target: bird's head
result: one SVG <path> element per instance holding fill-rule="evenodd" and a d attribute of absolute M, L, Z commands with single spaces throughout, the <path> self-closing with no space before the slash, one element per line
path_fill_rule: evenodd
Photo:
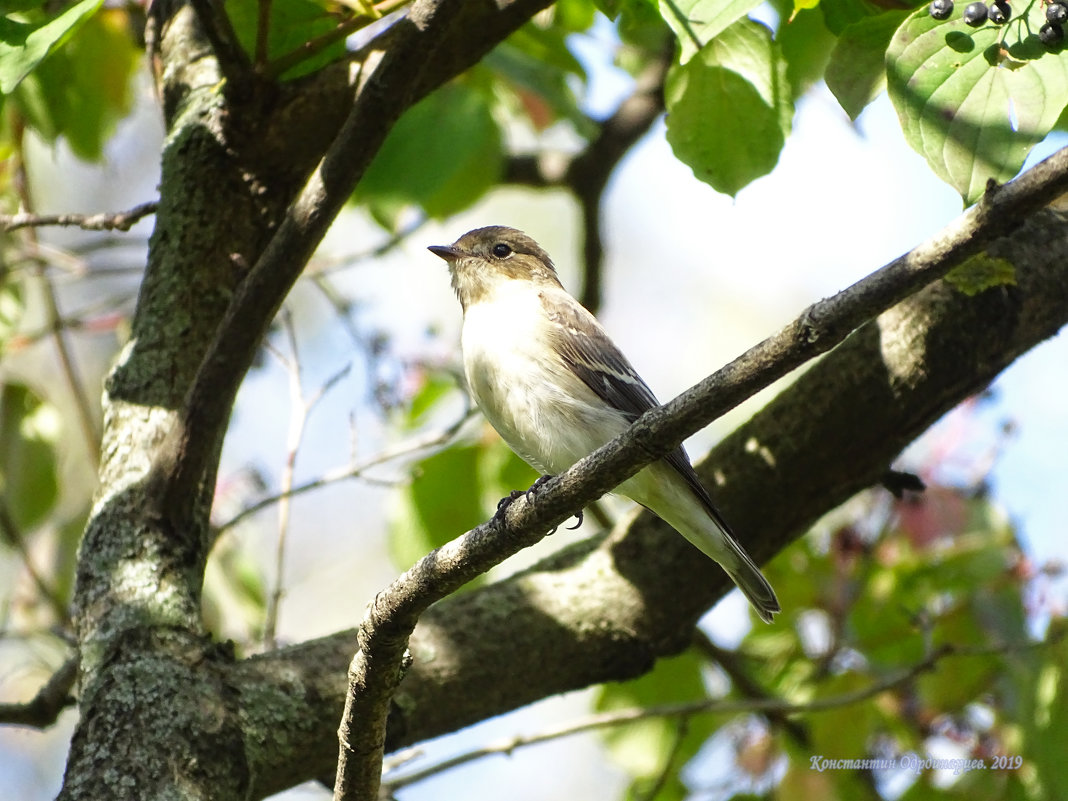
<path fill-rule="evenodd" d="M 557 287 L 561 286 L 550 256 L 535 240 L 519 230 L 502 226 L 490 226 L 469 231 L 450 246 L 429 246 L 431 252 L 448 262 L 453 286 L 464 309 L 481 300 L 508 281 L 523 281 Z"/>

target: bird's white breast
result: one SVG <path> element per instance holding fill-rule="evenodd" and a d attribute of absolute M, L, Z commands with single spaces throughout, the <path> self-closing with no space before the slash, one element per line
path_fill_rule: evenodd
<path fill-rule="evenodd" d="M 625 425 L 619 415 L 606 409 L 584 383 L 573 374 L 551 348 L 551 325 L 544 312 L 539 292 L 549 291 L 520 280 L 499 283 L 487 298 L 466 308 L 461 340 L 466 377 L 474 399 L 492 425 L 515 452 L 544 473 L 559 473 L 617 434 Z"/>

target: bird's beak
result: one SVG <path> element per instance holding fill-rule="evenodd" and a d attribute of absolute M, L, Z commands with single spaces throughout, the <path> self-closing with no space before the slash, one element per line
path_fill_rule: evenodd
<path fill-rule="evenodd" d="M 456 260 L 462 256 L 462 252 L 453 246 L 438 246 L 429 246 L 428 250 L 443 259 L 449 262 Z"/>

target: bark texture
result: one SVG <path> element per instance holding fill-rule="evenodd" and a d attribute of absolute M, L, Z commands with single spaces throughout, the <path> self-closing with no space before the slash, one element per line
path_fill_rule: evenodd
<path fill-rule="evenodd" d="M 234 392 L 274 311 L 396 118 L 415 101 L 472 64 L 548 1 L 423 0 L 369 52 L 361 70 L 343 64 L 283 87 L 237 73 L 241 59 L 219 62 L 191 7 L 176 0 L 160 0 L 152 6 L 159 23 L 162 93 L 167 126 L 160 204 L 130 341 L 107 384 L 100 488 L 81 544 L 74 609 L 80 652 L 80 712 L 61 796 L 65 799 L 241 799 L 262 797 L 332 771 L 353 631 L 238 662 L 226 648 L 208 640 L 200 618 L 200 591 L 211 542 L 207 523 L 218 457 Z M 819 516 L 877 478 L 902 448 L 939 415 L 985 384 L 1021 353 L 1055 332 L 1068 316 L 1068 245 L 1064 218 L 1042 213 L 991 249 L 1017 265 L 1019 283 L 967 298 L 936 284 L 865 327 L 799 378 L 782 396 L 719 446 L 702 469 L 715 495 L 758 562 L 771 557 Z M 608 538 L 565 545 L 555 557 L 510 580 L 436 605 L 423 617 L 410 646 L 415 660 L 395 700 L 387 745 L 393 748 L 432 737 L 558 692 L 637 675 L 688 643 L 695 620 L 731 586 L 720 570 L 648 515 L 635 515 Z M 178 487 L 182 510 L 160 502 L 160 493 Z M 228 354 L 230 331 L 244 331 L 244 344 Z M 315 192 L 330 199 L 325 207 L 308 206 Z M 212 409 L 196 405 L 196 398 L 221 398 Z"/>

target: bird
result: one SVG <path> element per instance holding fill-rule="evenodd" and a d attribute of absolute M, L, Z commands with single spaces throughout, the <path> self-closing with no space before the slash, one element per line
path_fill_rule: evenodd
<path fill-rule="evenodd" d="M 461 349 L 465 376 L 472 399 L 511 449 L 544 476 L 558 474 L 625 431 L 643 412 L 660 405 L 653 393 L 594 316 L 563 288 L 550 255 L 532 237 L 512 227 L 492 226 L 470 230 L 450 245 L 431 245 L 428 250 L 448 263 L 452 286 L 462 307 Z M 720 564 L 763 621 L 770 623 L 781 608 L 773 588 L 741 545 L 713 503 L 681 445 L 665 457 L 640 471 L 613 491 L 634 500 L 661 518 L 706 555 Z"/>

